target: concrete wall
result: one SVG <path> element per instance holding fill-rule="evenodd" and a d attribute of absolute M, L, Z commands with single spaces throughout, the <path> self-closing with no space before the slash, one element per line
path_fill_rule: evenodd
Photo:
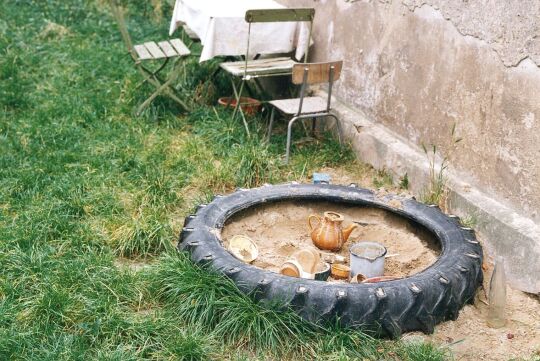
<path fill-rule="evenodd" d="M 316 8 L 315 45 L 312 60 L 319 61 L 342 58 L 346 62 L 342 78 L 335 94 L 343 101 L 360 109 L 377 122 L 381 123 L 414 144 L 435 143 L 444 151 L 448 150 L 451 140 L 450 132 L 453 124 L 457 123 L 457 134 L 464 139 L 452 156 L 453 167 L 487 192 L 521 211 L 540 224 L 540 1 L 536 0 L 348 0 L 286 0 L 281 2 L 291 6 L 312 6 Z"/>
<path fill-rule="evenodd" d="M 451 157 L 452 173 L 477 190 L 539 226 L 540 222 L 540 0 L 280 0 L 285 5 L 315 7 L 317 12 L 314 30 L 315 44 L 311 60 L 318 61 L 341 59 L 345 61 L 342 77 L 334 92 L 338 99 L 363 113 L 371 121 L 391 131 L 411 146 L 418 147 L 421 143 L 437 145 L 443 154 L 448 154 L 451 144 L 451 128 L 456 123 L 457 135 L 463 139 Z M 492 240 L 496 249 L 511 253 L 512 237 Z M 514 267 L 515 275 L 526 270 Z"/>

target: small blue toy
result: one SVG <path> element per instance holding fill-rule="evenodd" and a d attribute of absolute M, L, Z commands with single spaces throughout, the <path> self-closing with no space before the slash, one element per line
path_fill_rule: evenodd
<path fill-rule="evenodd" d="M 331 178 L 329 174 L 325 173 L 313 173 L 312 177 L 313 179 L 313 184 L 329 184 L 331 180 Z"/>

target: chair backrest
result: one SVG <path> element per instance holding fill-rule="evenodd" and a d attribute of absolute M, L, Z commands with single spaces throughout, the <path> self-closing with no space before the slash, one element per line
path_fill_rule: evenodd
<path fill-rule="evenodd" d="M 331 107 L 331 100 L 333 84 L 336 81 L 340 78 L 343 62 L 344 61 L 336 61 L 320 63 L 314 63 L 296 64 L 293 66 L 292 81 L 295 84 L 301 84 L 299 107 L 297 115 L 300 115 L 302 111 L 303 102 L 306 91 L 308 85 L 323 83 L 328 83 L 328 90 L 327 107 L 326 111 L 329 112 Z"/>
<path fill-rule="evenodd" d="M 247 71 L 249 59 L 249 52 L 251 29 L 252 23 L 281 22 L 309 22 L 309 26 L 308 37 L 304 54 L 304 63 L 306 63 L 308 58 L 312 31 L 315 12 L 315 8 L 284 8 L 282 9 L 256 9 L 248 10 L 245 15 L 245 20 L 248 24 L 248 31 L 245 61 L 245 65 L 244 78 L 247 74 Z"/>
<path fill-rule="evenodd" d="M 245 17 L 246 22 L 250 23 L 271 22 L 286 22 L 301 21 L 312 22 L 314 18 L 315 12 L 315 8 L 285 8 L 283 9 L 256 9 L 247 11 Z"/>
<path fill-rule="evenodd" d="M 122 8 L 118 3 L 117 0 L 110 0 L 110 5 L 114 16 L 116 20 L 123 40 L 130 54 L 135 61 L 137 59 L 137 55 L 134 49 L 132 41 L 128 31 L 124 16 L 124 12 Z"/>
<path fill-rule="evenodd" d="M 315 63 L 296 64 L 293 66 L 292 81 L 296 85 L 304 83 L 304 77 L 307 76 L 305 80 L 307 84 L 328 83 L 331 81 L 337 81 L 340 77 L 343 61 L 333 61 L 335 62 Z M 333 78 L 330 80 L 330 75 Z"/>

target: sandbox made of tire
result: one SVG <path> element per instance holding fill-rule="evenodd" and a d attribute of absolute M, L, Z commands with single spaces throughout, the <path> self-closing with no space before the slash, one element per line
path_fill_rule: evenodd
<path fill-rule="evenodd" d="M 196 214 L 187 216 L 180 237 L 178 249 L 189 252 L 192 262 L 206 266 L 211 271 L 222 273 L 233 280 L 242 292 L 252 295 L 259 302 L 291 308 L 306 320 L 316 323 L 337 322 L 346 327 L 360 328 L 395 337 L 406 331 L 420 330 L 426 333 L 432 333 L 436 324 L 442 321 L 456 318 L 463 305 L 473 301 L 475 292 L 482 282 L 482 250 L 472 230 L 461 226 L 458 218 L 445 215 L 438 207 L 425 205 L 412 199 L 388 194 L 378 195 L 371 191 L 350 186 L 297 184 L 269 185 L 252 189 L 240 189 L 228 196 L 217 196 L 210 204 L 199 206 Z M 289 277 L 242 262 L 229 253 L 222 245 L 221 231 L 226 222 L 236 214 L 250 208 L 283 201 L 306 202 L 328 202 L 383 210 L 406 219 L 431 233 L 440 245 L 440 254 L 437 260 L 422 271 L 398 280 L 369 284 L 334 284 L 320 281 Z"/>

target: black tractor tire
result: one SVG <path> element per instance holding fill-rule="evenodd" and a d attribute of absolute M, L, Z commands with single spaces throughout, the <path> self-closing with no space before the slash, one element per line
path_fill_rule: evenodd
<path fill-rule="evenodd" d="M 371 191 L 350 186 L 300 184 L 291 183 L 279 185 L 267 185 L 252 189 L 240 189 L 228 196 L 217 196 L 207 205 L 200 205 L 195 214 L 187 216 L 179 240 L 178 249 L 189 252 L 192 261 L 231 278 L 242 292 L 252 295 L 256 300 L 290 307 L 303 318 L 313 323 L 338 322 L 343 326 L 373 331 L 382 336 L 399 337 L 403 332 L 419 330 L 429 334 L 433 332 L 436 324 L 442 321 L 456 319 L 461 308 L 467 303 L 472 303 L 477 289 L 482 283 L 482 249 L 472 229 L 461 226 L 458 217 L 445 215 L 438 207 L 422 204 L 413 199 L 394 195 L 387 195 L 380 197 Z M 401 279 L 370 284 L 337 284 L 291 277 L 258 268 L 238 260 L 221 245 L 220 233 L 227 219 L 242 210 L 267 203 L 286 201 L 327 201 L 363 207 L 372 207 L 386 210 L 422 226 L 433 234 L 440 243 L 441 253 L 436 262 L 421 272 Z M 398 200 L 401 205 L 397 208 L 391 206 L 393 200 Z"/>

